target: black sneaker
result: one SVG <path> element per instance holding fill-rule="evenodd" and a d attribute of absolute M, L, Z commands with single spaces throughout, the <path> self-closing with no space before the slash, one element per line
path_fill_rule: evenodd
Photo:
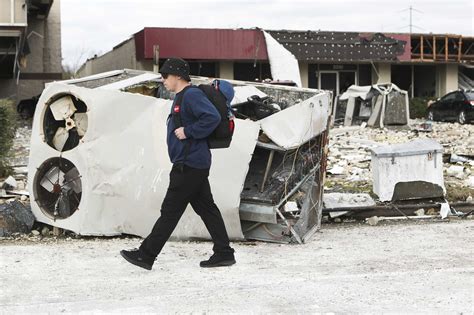
<path fill-rule="evenodd" d="M 236 261 L 233 254 L 228 254 L 224 255 L 220 254 L 213 254 L 208 260 L 202 261 L 200 263 L 200 267 L 206 268 L 217 267 L 226 266 L 230 266 L 236 263 Z"/>
<path fill-rule="evenodd" d="M 150 270 L 151 270 L 154 262 L 154 259 L 149 257 L 145 255 L 137 249 L 135 250 L 121 250 L 120 253 L 122 257 L 130 263 L 145 269 Z"/>

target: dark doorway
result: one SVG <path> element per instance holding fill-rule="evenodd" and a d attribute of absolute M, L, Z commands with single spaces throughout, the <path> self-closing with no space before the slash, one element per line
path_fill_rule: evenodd
<path fill-rule="evenodd" d="M 337 76 L 338 78 L 337 72 L 325 72 L 321 71 L 320 74 L 320 88 L 323 90 L 329 90 L 333 91 L 333 95 L 335 95 L 338 90 L 338 85 Z"/>
<path fill-rule="evenodd" d="M 372 65 L 368 64 L 361 64 L 359 65 L 358 76 L 358 85 L 361 86 L 365 86 L 372 85 Z"/>
<path fill-rule="evenodd" d="M 391 68 L 391 82 L 393 83 L 403 90 L 410 92 L 411 90 L 412 79 L 411 76 L 411 65 L 392 65 Z"/>
<path fill-rule="evenodd" d="M 418 66 L 414 66 L 414 97 L 432 97 L 436 95 L 436 70 L 435 66 L 427 65 L 422 65 Z"/>

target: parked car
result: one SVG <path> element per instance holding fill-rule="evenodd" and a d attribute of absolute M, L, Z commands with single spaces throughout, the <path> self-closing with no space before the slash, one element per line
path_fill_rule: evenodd
<path fill-rule="evenodd" d="M 459 90 L 457 91 L 451 92 L 433 102 L 428 105 L 427 114 L 427 119 L 435 121 L 456 121 L 461 124 L 474 121 L 474 90 Z"/>

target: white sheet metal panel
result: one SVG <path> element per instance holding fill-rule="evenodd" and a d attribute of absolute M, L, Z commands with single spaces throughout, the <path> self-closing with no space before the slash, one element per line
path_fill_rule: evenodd
<path fill-rule="evenodd" d="M 263 31 L 264 36 L 266 41 L 267 53 L 269 57 L 271 72 L 273 80 L 290 80 L 296 83 L 297 87 L 302 87 L 301 77 L 298 62 L 295 56 L 276 40 L 267 32 Z"/>
<path fill-rule="evenodd" d="M 293 149 L 326 130 L 330 107 L 329 93 L 320 93 L 302 102 L 278 112 L 259 121 L 262 129 L 269 138 L 277 145 L 286 149 Z"/>
<path fill-rule="evenodd" d="M 60 83 L 65 84 L 72 84 L 84 82 L 94 80 L 120 75 L 120 74 L 124 73 L 125 70 L 115 70 L 111 71 L 100 73 L 85 77 L 74 79 L 65 80 L 49 82 L 45 84 L 45 88 L 52 84 Z"/>
<path fill-rule="evenodd" d="M 346 100 L 350 98 L 355 98 L 359 97 L 363 99 L 364 100 L 366 99 L 368 94 L 372 88 L 372 86 L 363 86 L 351 85 L 339 98 L 339 100 Z"/>
<path fill-rule="evenodd" d="M 96 89 L 90 89 L 58 83 L 53 83 L 44 90 L 36 109 L 32 132 L 28 181 L 32 210 L 38 221 L 86 235 L 112 235 L 124 233 L 147 236 L 160 213 L 160 207 L 168 186 L 171 164 L 168 157 L 166 141 L 166 121 L 170 111 L 171 101 L 136 94 Z M 71 161 L 77 168 L 82 177 L 82 198 L 77 211 L 70 218 L 53 220 L 44 214 L 35 200 L 34 185 L 37 168 L 46 160 L 53 157 L 59 157 L 60 153 L 44 142 L 43 127 L 43 118 L 46 107 L 45 102 L 56 94 L 69 93 L 78 97 L 88 106 L 88 129 L 77 148 L 62 153 L 62 157 Z M 236 129 L 231 148 L 223 150 L 213 150 L 213 165 L 210 172 L 210 181 L 216 203 L 221 210 L 230 237 L 234 239 L 243 239 L 238 211 L 241 193 L 251 157 L 256 144 L 259 128 L 258 123 L 251 121 L 236 120 Z M 208 233 L 199 217 L 189 207 L 173 235 L 180 238 L 210 238 Z"/>

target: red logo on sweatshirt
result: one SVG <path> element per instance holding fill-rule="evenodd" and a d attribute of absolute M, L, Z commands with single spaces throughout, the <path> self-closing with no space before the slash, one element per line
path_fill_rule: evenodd
<path fill-rule="evenodd" d="M 175 113 L 179 113 L 180 111 L 180 105 L 175 105 L 173 109 L 173 110 Z"/>

